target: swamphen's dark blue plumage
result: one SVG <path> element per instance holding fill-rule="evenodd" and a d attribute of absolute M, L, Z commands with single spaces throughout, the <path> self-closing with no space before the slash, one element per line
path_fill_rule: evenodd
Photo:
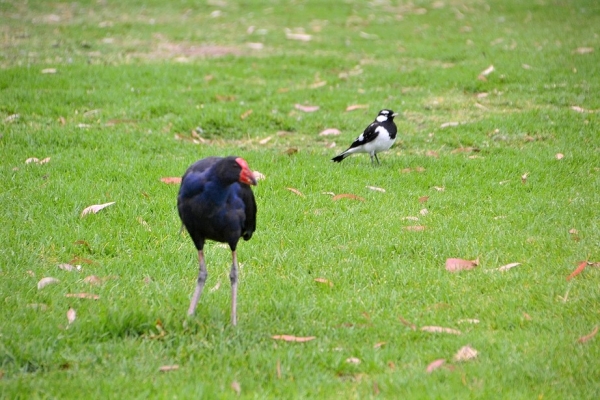
<path fill-rule="evenodd" d="M 236 325 L 237 279 L 238 270 L 236 249 L 239 239 L 249 240 L 256 227 L 256 204 L 250 185 L 256 185 L 256 179 L 244 159 L 232 156 L 223 158 L 219 157 L 209 157 L 198 161 L 188 168 L 182 179 L 177 202 L 179 215 L 198 251 L 199 271 L 196 288 L 188 310 L 189 316 L 194 313 L 205 283 L 207 274 L 203 251 L 204 244 L 207 239 L 227 243 L 232 251 L 232 265 L 230 275 L 232 290 L 232 324 Z"/>

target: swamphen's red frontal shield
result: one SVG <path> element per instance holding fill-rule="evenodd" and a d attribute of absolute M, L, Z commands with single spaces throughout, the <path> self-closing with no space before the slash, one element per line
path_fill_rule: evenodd
<path fill-rule="evenodd" d="M 232 292 L 232 324 L 236 325 L 237 320 L 236 313 L 238 267 L 236 249 L 239 239 L 250 240 L 256 226 L 256 203 L 250 185 L 256 185 L 256 180 L 246 161 L 242 158 L 230 156 L 225 158 L 217 157 L 209 157 L 198 161 L 188 168 L 182 179 L 177 202 L 179 215 L 183 224 L 190 235 L 198 251 L 199 271 L 196 287 L 188 311 L 189 316 L 194 313 L 206 281 L 207 273 L 203 250 L 206 239 L 229 244 L 232 254 L 232 263 L 230 277 Z"/>

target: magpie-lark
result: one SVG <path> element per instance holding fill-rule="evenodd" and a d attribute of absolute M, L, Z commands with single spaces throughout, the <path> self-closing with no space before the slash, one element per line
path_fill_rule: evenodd
<path fill-rule="evenodd" d="M 377 117 L 351 145 L 348 149 L 332 159 L 335 162 L 340 162 L 347 157 L 355 153 L 369 153 L 373 165 L 373 159 L 377 160 L 378 165 L 380 163 L 376 153 L 389 150 L 396 140 L 397 128 L 393 120 L 398 114 L 388 109 L 384 109 L 379 112 Z"/>

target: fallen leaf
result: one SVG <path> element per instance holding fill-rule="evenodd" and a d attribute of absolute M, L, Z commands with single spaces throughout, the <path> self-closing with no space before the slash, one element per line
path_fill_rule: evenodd
<path fill-rule="evenodd" d="M 168 184 L 180 184 L 182 180 L 182 178 L 180 177 L 163 177 L 159 180 L 161 180 L 161 182 Z"/>
<path fill-rule="evenodd" d="M 58 71 L 57 70 L 56 68 L 45 68 L 47 69 L 42 69 L 41 72 L 43 74 L 54 74 Z"/>
<path fill-rule="evenodd" d="M 581 337 L 576 341 L 579 343 L 584 343 L 592 339 L 597 333 L 599 328 L 597 327 L 599 326 L 595 326 L 592 331 L 588 334 Z"/>
<path fill-rule="evenodd" d="M 424 326 L 420 328 L 421 331 L 433 333 L 444 333 L 457 335 L 461 335 L 463 333 L 460 331 L 455 329 L 437 326 Z"/>
<path fill-rule="evenodd" d="M 464 270 L 469 270 L 475 268 L 479 263 L 479 259 L 473 260 L 467 260 L 456 258 L 447 258 L 445 266 L 447 271 L 452 272 L 458 272 Z"/>
<path fill-rule="evenodd" d="M 521 180 L 523 184 L 525 184 L 527 180 L 529 173 L 527 172 L 525 173 L 521 176 Z"/>
<path fill-rule="evenodd" d="M 478 354 L 478 351 L 473 348 L 469 345 L 466 345 L 459 349 L 457 353 L 453 356 L 454 361 L 461 362 L 470 360 L 476 358 Z"/>
<path fill-rule="evenodd" d="M 159 367 L 159 372 L 168 372 L 175 371 L 179 369 L 179 365 L 175 364 L 173 365 L 166 365 Z"/>
<path fill-rule="evenodd" d="M 4 119 L 4 122 L 13 122 L 19 119 L 20 118 L 20 114 L 12 114 L 10 115 Z"/>
<path fill-rule="evenodd" d="M 43 288 L 51 284 L 55 284 L 59 282 L 59 280 L 55 278 L 51 277 L 43 277 L 37 284 L 37 286 L 38 290 Z"/>
<path fill-rule="evenodd" d="M 493 65 L 490 65 L 490 66 L 481 72 L 480 75 L 485 76 L 487 76 L 492 73 L 495 69 Z"/>
<path fill-rule="evenodd" d="M 578 266 L 566 279 L 569 281 L 582 272 L 586 267 L 588 263 L 587 261 L 581 261 Z"/>
<path fill-rule="evenodd" d="M 313 35 L 301 33 L 294 33 L 288 30 L 286 32 L 286 38 L 290 40 L 295 40 L 307 42 L 311 40 Z"/>
<path fill-rule="evenodd" d="M 292 147 L 287 149 L 283 152 L 289 156 L 293 155 L 294 154 L 298 153 L 298 148 Z"/>
<path fill-rule="evenodd" d="M 281 363 L 279 359 L 278 359 L 276 363 L 276 370 L 277 378 L 280 379 L 281 379 L 282 374 L 281 371 Z"/>
<path fill-rule="evenodd" d="M 453 127 L 458 126 L 459 124 L 459 122 L 452 121 L 452 122 L 441 123 L 440 128 Z"/>
<path fill-rule="evenodd" d="M 75 321 L 76 317 L 76 312 L 72 307 L 70 308 L 69 308 L 66 314 L 68 322 L 68 324 L 72 324 Z"/>
<path fill-rule="evenodd" d="M 528 313 L 524 312 L 523 311 L 523 316 L 526 320 L 531 321 L 532 319 L 532 318 Z"/>
<path fill-rule="evenodd" d="M 47 157 L 39 161 L 39 164 L 42 165 L 49 162 L 51 158 L 49 157 Z"/>
<path fill-rule="evenodd" d="M 240 115 L 240 119 L 243 120 L 249 117 L 253 112 L 253 111 L 254 110 L 250 109 L 244 112 L 244 113 Z"/>
<path fill-rule="evenodd" d="M 386 344 L 386 342 L 380 342 L 376 343 L 373 347 L 375 348 L 379 348 Z"/>
<path fill-rule="evenodd" d="M 417 329 L 416 325 L 408 321 L 401 316 L 399 316 L 399 319 L 402 324 L 410 328 L 414 331 Z"/>
<path fill-rule="evenodd" d="M 269 136 L 259 141 L 259 144 L 264 145 L 268 143 L 272 138 L 272 136 Z"/>
<path fill-rule="evenodd" d="M 339 194 L 332 197 L 333 202 L 334 201 L 337 201 L 344 198 L 361 201 L 365 201 L 365 199 L 359 196 L 352 194 Z"/>
<path fill-rule="evenodd" d="M 345 360 L 346 362 L 347 363 L 354 364 L 356 365 L 361 363 L 361 360 L 355 357 L 350 357 Z"/>
<path fill-rule="evenodd" d="M 573 228 L 569 230 L 568 233 L 574 235 L 578 234 L 578 230 L 574 228 Z"/>
<path fill-rule="evenodd" d="M 424 226 L 405 226 L 404 229 L 408 231 L 423 231 L 427 228 Z"/>
<path fill-rule="evenodd" d="M 330 285 L 328 286 L 333 287 L 333 283 L 327 279 L 323 278 L 315 278 L 314 281 L 320 283 Z"/>
<path fill-rule="evenodd" d="M 298 337 L 291 335 L 275 335 L 271 337 L 273 338 L 272 339 L 285 341 L 288 342 L 298 342 L 300 343 L 314 340 L 316 338 L 315 336 L 303 337 Z"/>
<path fill-rule="evenodd" d="M 426 156 L 430 157 L 439 158 L 439 153 L 435 151 L 431 150 L 427 150 L 425 154 Z"/>
<path fill-rule="evenodd" d="M 521 263 L 517 262 L 513 262 L 515 263 L 510 263 L 500 267 L 495 270 L 502 272 L 503 272 L 515 267 L 519 265 L 521 265 Z"/>
<path fill-rule="evenodd" d="M 445 363 L 445 359 L 437 359 L 432 362 L 427 366 L 426 371 L 427 373 L 431 373 L 437 369 L 438 369 L 444 365 Z"/>
<path fill-rule="evenodd" d="M 254 177 L 257 181 L 265 179 L 265 175 L 261 173 L 258 171 L 254 170 L 253 173 Z"/>
<path fill-rule="evenodd" d="M 94 275 L 92 275 L 85 277 L 82 281 L 91 285 L 97 285 L 102 284 L 103 280 L 98 277 Z"/>
<path fill-rule="evenodd" d="M 477 148 L 471 147 L 461 147 L 451 151 L 451 154 L 455 154 L 467 152 L 477 152 L 481 151 Z"/>
<path fill-rule="evenodd" d="M 564 154 L 561 153 L 557 153 L 555 156 L 556 159 L 559 160 L 563 159 L 564 158 Z"/>
<path fill-rule="evenodd" d="M 110 203 L 106 203 L 98 205 L 94 205 L 87 207 L 82 211 L 81 216 L 82 217 L 88 214 L 92 213 L 96 213 L 105 208 L 114 204 L 116 203 L 114 202 L 108 202 Z"/>
<path fill-rule="evenodd" d="M 28 164 L 32 163 L 33 162 L 38 163 L 40 159 L 33 157 L 26 159 L 25 163 Z"/>
<path fill-rule="evenodd" d="M 294 188 L 287 187 L 286 189 L 297 195 L 301 197 L 304 197 L 304 195 L 298 190 Z"/>
<path fill-rule="evenodd" d="M 367 186 L 365 187 L 371 190 L 385 193 L 387 191 L 384 189 L 379 187 L 371 186 Z"/>
<path fill-rule="evenodd" d="M 77 269 L 76 267 L 70 264 L 63 263 L 58 265 L 58 268 L 65 271 L 76 271 Z"/>
<path fill-rule="evenodd" d="M 351 105 L 347 107 L 345 111 L 347 112 L 354 111 L 360 109 L 367 109 L 368 107 L 368 105 L 364 104 L 354 104 L 356 105 Z"/>
<path fill-rule="evenodd" d="M 445 187 L 434 186 L 434 188 L 436 191 L 440 191 L 441 192 L 445 191 Z"/>
<path fill-rule="evenodd" d="M 241 391 L 241 387 L 239 383 L 240 382 L 234 381 L 231 384 L 231 388 L 235 391 L 238 396 L 240 395 Z"/>
<path fill-rule="evenodd" d="M 336 136 L 341 134 L 341 131 L 335 128 L 327 128 L 319 133 L 319 136 L 332 136 L 330 135 Z"/>
<path fill-rule="evenodd" d="M 101 297 L 100 296 L 95 294 L 85 293 L 69 293 L 64 295 L 66 296 L 64 297 L 73 298 L 88 299 L 97 300 Z"/>
<path fill-rule="evenodd" d="M 419 204 L 420 203 L 424 203 L 428 201 L 429 197 L 430 196 L 423 196 L 418 199 Z"/>
<path fill-rule="evenodd" d="M 478 324 L 481 322 L 477 319 L 461 319 L 457 321 L 457 323 L 461 324 L 463 323 Z"/>
<path fill-rule="evenodd" d="M 572 106 L 571 109 L 577 112 L 582 113 L 588 112 L 589 111 L 581 107 L 577 106 Z"/>
<path fill-rule="evenodd" d="M 295 106 L 294 106 L 297 110 L 308 113 L 314 112 L 319 110 L 321 108 L 318 106 L 310 106 L 299 104 L 295 104 Z"/>
<path fill-rule="evenodd" d="M 327 83 L 327 81 L 319 81 L 314 83 L 313 83 L 309 85 L 310 90 L 311 89 L 314 89 L 325 86 Z"/>
<path fill-rule="evenodd" d="M 594 48 L 590 47 L 579 47 L 573 51 L 574 53 L 579 54 L 588 54 L 593 52 L 594 50 Z"/>

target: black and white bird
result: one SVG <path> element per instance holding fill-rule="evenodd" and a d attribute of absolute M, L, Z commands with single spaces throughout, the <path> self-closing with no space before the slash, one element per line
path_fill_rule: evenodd
<path fill-rule="evenodd" d="M 332 159 L 335 162 L 340 162 L 347 157 L 355 153 L 369 153 L 372 163 L 374 163 L 373 159 L 377 160 L 378 165 L 380 163 L 378 158 L 377 153 L 389 150 L 396 140 L 397 128 L 393 120 L 398 114 L 389 109 L 382 109 L 379 113 L 376 118 L 352 144 L 348 149 Z"/>

